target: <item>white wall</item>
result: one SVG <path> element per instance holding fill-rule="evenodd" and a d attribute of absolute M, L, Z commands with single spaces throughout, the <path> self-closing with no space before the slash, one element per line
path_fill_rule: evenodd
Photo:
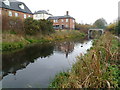
<path fill-rule="evenodd" d="M 44 14 L 34 14 L 33 17 L 33 19 L 37 20 L 42 19 L 46 19 L 50 16 L 52 15 Z"/>

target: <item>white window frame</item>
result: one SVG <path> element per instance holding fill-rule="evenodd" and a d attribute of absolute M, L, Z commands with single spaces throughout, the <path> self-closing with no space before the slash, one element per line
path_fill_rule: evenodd
<path fill-rule="evenodd" d="M 63 18 L 62 20 L 61 18 L 61 22 L 64 22 Z"/>
<path fill-rule="evenodd" d="M 24 16 L 25 20 L 27 17 L 27 15 L 25 13 Z"/>
<path fill-rule="evenodd" d="M 58 22 L 57 18 L 56 21 L 57 22 Z"/>
<path fill-rule="evenodd" d="M 8 11 L 9 16 L 12 16 L 12 11 Z"/>
<path fill-rule="evenodd" d="M 0 16 L 2 14 L 2 10 L 0 8 Z"/>
<path fill-rule="evenodd" d="M 24 4 L 20 4 L 19 7 L 24 10 L 25 8 Z"/>
<path fill-rule="evenodd" d="M 10 6 L 10 1 L 8 0 L 3 0 L 3 3 L 8 6 Z"/>
<path fill-rule="evenodd" d="M 73 20 L 73 24 L 75 21 L 76 20 Z"/>
<path fill-rule="evenodd" d="M 20 15 L 17 13 L 15 13 L 15 17 L 18 17 Z"/>
<path fill-rule="evenodd" d="M 28 17 L 31 17 L 29 14 Z"/>
<path fill-rule="evenodd" d="M 68 19 L 66 19 L 66 22 L 68 22 Z"/>
<path fill-rule="evenodd" d="M 57 20 L 53 20 L 54 24 L 56 21 Z"/>

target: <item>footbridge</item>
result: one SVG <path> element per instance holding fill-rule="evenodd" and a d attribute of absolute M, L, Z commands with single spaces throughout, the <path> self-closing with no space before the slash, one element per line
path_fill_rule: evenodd
<path fill-rule="evenodd" d="M 99 31 L 101 36 L 104 32 L 104 29 L 89 29 L 88 32 L 88 38 L 91 37 L 93 31 Z"/>

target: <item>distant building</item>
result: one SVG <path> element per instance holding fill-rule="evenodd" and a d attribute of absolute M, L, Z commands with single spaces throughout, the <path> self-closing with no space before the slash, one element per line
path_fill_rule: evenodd
<path fill-rule="evenodd" d="M 68 11 L 67 11 L 65 16 L 52 16 L 47 19 L 53 22 L 53 25 L 54 29 L 65 29 L 74 30 L 75 28 L 75 19 L 68 14 Z"/>
<path fill-rule="evenodd" d="M 0 0 L 0 16 L 5 15 L 10 17 L 14 16 L 15 17 L 19 17 L 23 19 L 25 19 L 29 17 L 33 17 L 33 15 L 29 8 L 22 2 L 14 0 Z"/>
<path fill-rule="evenodd" d="M 40 10 L 36 12 L 35 12 L 33 16 L 33 17 L 35 20 L 46 19 L 51 16 L 53 15 L 44 10 Z"/>

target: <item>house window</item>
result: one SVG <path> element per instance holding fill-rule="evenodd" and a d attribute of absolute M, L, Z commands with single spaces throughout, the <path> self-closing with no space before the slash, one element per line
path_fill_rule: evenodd
<path fill-rule="evenodd" d="M 55 21 L 58 22 L 58 20 Z"/>
<path fill-rule="evenodd" d="M 0 16 L 2 13 L 1 12 L 1 8 L 0 11 Z"/>
<path fill-rule="evenodd" d="M 73 19 L 73 24 L 75 22 Z"/>
<path fill-rule="evenodd" d="M 24 9 L 25 8 L 23 4 L 21 4 L 18 6 L 22 9 Z"/>
<path fill-rule="evenodd" d="M 61 19 L 62 22 L 65 22 L 63 21 L 65 20 Z"/>
<path fill-rule="evenodd" d="M 68 22 L 68 19 L 66 19 L 66 22 Z"/>
<path fill-rule="evenodd" d="M 25 13 L 24 16 L 25 20 L 27 16 L 26 15 Z"/>
<path fill-rule="evenodd" d="M 12 16 L 12 11 L 7 12 L 9 13 L 9 16 Z"/>
<path fill-rule="evenodd" d="M 29 14 L 28 17 L 31 17 Z"/>
<path fill-rule="evenodd" d="M 8 0 L 3 0 L 3 3 L 8 6 L 10 6 L 10 1 Z"/>
<path fill-rule="evenodd" d="M 18 13 L 15 13 L 15 17 L 18 17 Z"/>
<path fill-rule="evenodd" d="M 53 22 L 56 23 L 54 22 L 58 22 L 58 20 L 54 20 Z"/>

